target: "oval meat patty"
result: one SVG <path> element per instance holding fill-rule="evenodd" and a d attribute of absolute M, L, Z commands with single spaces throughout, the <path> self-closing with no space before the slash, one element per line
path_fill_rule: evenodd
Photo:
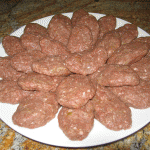
<path fill-rule="evenodd" d="M 90 14 L 83 9 L 80 9 L 74 12 L 73 13 L 71 20 L 73 28 L 76 24 L 76 22 L 79 22 L 77 21 L 81 19 L 80 18 L 84 16 Z"/>
<path fill-rule="evenodd" d="M 33 62 L 38 60 L 46 56 L 47 55 L 39 51 L 35 50 L 29 50 L 21 53 L 16 54 L 11 60 L 11 66 L 18 71 L 20 71 L 26 73 L 32 72 L 32 68 L 31 67 Z"/>
<path fill-rule="evenodd" d="M 38 34 L 44 37 L 49 37 L 49 35 L 47 30 L 48 29 L 39 24 L 35 23 L 30 23 L 28 24 L 27 24 L 24 30 L 24 33 L 34 34 Z"/>
<path fill-rule="evenodd" d="M 137 26 L 136 26 L 132 24 L 125 24 L 125 25 L 120 27 L 117 29 L 116 30 L 120 35 L 122 43 L 121 41 L 121 44 L 125 44 L 129 43 L 136 38 L 137 38 L 138 34 Z"/>
<path fill-rule="evenodd" d="M 100 30 L 99 37 L 97 38 L 102 39 L 103 35 L 109 32 L 110 31 L 115 30 L 116 24 L 116 17 L 115 17 L 111 15 L 107 15 L 103 17 L 98 20 L 98 22 Z"/>
<path fill-rule="evenodd" d="M 33 34 L 26 33 L 22 35 L 20 39 L 21 39 L 21 43 L 24 49 L 29 50 L 40 50 L 41 52 L 40 41 L 43 37 L 42 38 L 40 34 L 33 33 L 35 34 Z"/>
<path fill-rule="evenodd" d="M 109 87 L 112 92 L 120 98 L 120 100 L 127 104 L 130 108 L 131 107 L 139 109 L 144 109 L 150 107 L 150 82 L 148 83 L 147 81 L 141 80 L 140 79 L 140 84 L 136 86 L 130 86 L 114 87 Z"/>
<path fill-rule="evenodd" d="M 65 45 L 67 45 L 69 37 L 71 32 L 72 27 L 71 25 L 71 21 L 69 17 L 68 19 L 68 17 L 61 14 L 60 14 L 53 16 L 53 17 L 50 22 L 48 26 L 48 30 L 47 28 L 50 37 L 53 39 L 58 41 L 64 44 Z"/>
<path fill-rule="evenodd" d="M 25 51 L 25 50 L 22 45 L 21 42 L 20 38 L 13 36 L 8 36 L 10 35 L 6 36 L 5 36 L 2 41 L 2 44 L 4 48 L 7 55 L 12 56 L 18 53 Z"/>
<path fill-rule="evenodd" d="M 129 85 L 131 86 L 138 85 L 140 81 L 140 79 L 138 75 L 133 69 L 128 66 L 122 65 L 106 65 L 104 70 L 100 73 L 99 74 L 97 77 L 97 83 L 101 85 L 102 86 L 120 86 Z"/>
<path fill-rule="evenodd" d="M 66 136 L 71 140 L 73 140 L 80 141 L 86 138 L 91 130 L 92 130 L 94 123 L 94 111 L 93 106 L 92 104 L 88 102 L 86 105 L 78 109 L 74 109 L 68 108 L 63 107 L 60 111 L 58 115 L 58 120 L 59 126 Z"/>
<path fill-rule="evenodd" d="M 71 74 L 71 73 L 66 66 L 64 60 L 59 56 L 48 56 L 38 61 L 35 61 L 32 65 L 33 72 L 34 71 L 38 73 L 43 74 L 50 76 L 66 76 L 70 74 Z"/>
<path fill-rule="evenodd" d="M 141 79 L 148 81 L 150 81 L 150 56 L 146 56 L 144 57 L 139 61 L 135 63 L 130 66 L 139 76 Z"/>
<path fill-rule="evenodd" d="M 5 103 L 13 104 L 17 104 L 21 102 L 23 98 L 24 99 L 27 95 L 28 96 L 33 92 L 27 91 L 25 91 L 21 89 L 18 85 L 16 81 L 12 81 L 0 80 L 0 102 Z"/>
<path fill-rule="evenodd" d="M 18 79 L 18 85 L 24 90 L 32 90 L 43 91 L 47 92 L 55 89 L 57 83 L 56 82 L 58 81 L 54 81 L 57 79 L 56 78 L 45 75 L 40 74 L 36 73 L 32 72 L 34 73 L 29 73 L 22 76 Z"/>
<path fill-rule="evenodd" d="M 125 130 L 131 128 L 132 125 L 131 112 L 130 108 L 127 106 L 116 96 L 109 90 L 105 87 L 102 87 L 98 85 L 97 87 L 97 91 L 95 96 L 94 97 L 92 101 L 94 106 L 95 112 L 95 118 L 107 128 L 111 130 L 115 130 L 116 131 L 124 129 Z"/>
<path fill-rule="evenodd" d="M 105 34 L 102 39 L 99 39 L 96 43 L 96 47 L 99 46 L 103 46 L 106 50 L 108 55 L 108 59 L 121 45 L 121 39 L 119 33 L 118 33 L 114 30 L 112 31 L 111 31 Z"/>
<path fill-rule="evenodd" d="M 133 42 L 126 44 L 123 45 L 111 55 L 111 58 L 110 56 L 107 62 L 109 64 L 115 64 L 126 65 L 130 65 L 138 61 L 148 53 L 148 45 L 145 43 L 140 42 L 136 41 L 134 42 Z"/>
<path fill-rule="evenodd" d="M 5 56 L 7 57 L 0 57 L 0 78 L 2 78 L 4 80 L 10 80 L 17 81 L 20 76 L 24 74 L 24 73 L 16 71 L 13 67 L 12 69 L 11 62 L 11 57 L 9 56 Z"/>
<path fill-rule="evenodd" d="M 14 124 L 22 127 L 29 128 L 31 129 L 40 127 L 45 125 L 54 118 L 57 112 L 59 107 L 58 104 L 56 100 L 56 95 L 53 93 L 38 92 L 34 92 L 33 94 L 28 97 L 25 98 L 19 105 L 15 113 L 13 114 L 12 119 L 12 120 Z"/>
<path fill-rule="evenodd" d="M 47 38 L 45 38 L 40 41 L 40 45 L 42 50 L 41 51 L 46 54 L 50 56 L 59 55 L 64 55 L 64 58 L 67 58 L 70 54 L 70 53 L 66 46 L 64 45 L 60 42 L 55 40 L 51 40 Z"/>
<path fill-rule="evenodd" d="M 102 47 L 97 47 L 95 48 L 91 51 L 86 52 L 88 51 L 86 51 L 81 53 L 76 53 L 74 54 L 70 57 L 65 60 L 66 64 L 66 66 L 71 72 L 80 74 L 84 75 L 91 74 L 98 70 L 98 68 L 106 63 L 107 58 L 107 54 L 106 50 Z"/>
<path fill-rule="evenodd" d="M 81 17 L 81 18 L 76 21 L 76 25 L 86 25 L 86 26 L 90 28 L 88 29 L 90 29 L 92 34 L 93 40 L 92 44 L 94 45 L 96 43 L 99 33 L 99 25 L 97 20 L 93 15 L 87 14 L 89 15 L 85 15 Z"/>
<path fill-rule="evenodd" d="M 92 44 L 93 40 L 91 31 L 87 26 L 83 25 L 78 25 L 74 27 L 73 26 L 71 33 L 68 43 L 67 47 L 71 53 L 80 52 L 87 50 L 90 50 L 92 48 Z"/>
<path fill-rule="evenodd" d="M 62 81 L 59 85 L 56 90 L 57 98 L 58 103 L 63 106 L 70 108 L 79 108 L 86 104 L 90 98 L 91 99 L 94 96 L 95 92 L 95 90 L 93 85 L 87 76 L 79 75 L 70 75 L 62 80 Z"/>

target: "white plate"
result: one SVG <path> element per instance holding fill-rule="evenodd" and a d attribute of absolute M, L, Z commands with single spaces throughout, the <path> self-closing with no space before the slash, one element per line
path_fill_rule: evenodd
<path fill-rule="evenodd" d="M 141 110 L 139 109 L 135 109 L 131 108 L 132 112 L 132 128 L 128 129 L 129 130 L 113 131 L 108 129 L 97 121 L 95 119 L 94 123 L 94 127 L 87 138 L 82 141 L 72 141 L 67 138 L 63 133 L 61 130 L 58 125 L 57 116 L 45 126 L 34 129 L 29 129 L 21 127 L 18 126 L 13 124 L 12 120 L 12 116 L 16 109 L 18 105 L 18 104 L 14 105 L 2 103 L 0 103 L 0 118 L 9 126 L 16 131 L 25 136 L 36 141 L 47 144 L 55 146 L 64 147 L 89 147 L 101 145 L 113 142 L 126 137 L 136 132 L 140 129 L 142 128 L 150 122 L 150 108 Z M 34 21 L 34 23 L 38 23 L 46 27 L 47 27 L 50 20 L 51 20 L 52 16 L 50 16 Z M 24 26 L 19 29 L 10 35 L 13 35 L 19 37 L 21 36 L 25 27 L 26 26 Z M 129 22 L 125 21 L 121 19 L 117 18 L 117 24 L 116 28 L 120 27 Z M 150 36 L 150 35 L 143 30 L 139 28 L 138 29 L 139 33 L 139 37 Z M 2 46 L 2 44 L 0 44 L 0 56 L 6 56 L 6 55 Z M 98 19 L 101 17 L 106 16 L 103 14 L 93 13 L 89 13 L 93 15 Z M 72 13 L 66 13 L 62 15 L 65 15 L 71 18 L 72 17 Z"/>

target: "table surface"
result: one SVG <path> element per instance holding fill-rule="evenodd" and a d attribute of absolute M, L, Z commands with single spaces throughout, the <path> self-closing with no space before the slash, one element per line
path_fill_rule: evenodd
<path fill-rule="evenodd" d="M 72 12 L 79 9 L 84 8 L 85 11 L 98 13 L 110 15 L 110 14 L 130 22 L 138 26 L 150 34 L 150 4 L 149 0 L 6 0 L 0 3 L 0 44 L 3 37 L 15 31 L 22 26 L 32 21 L 48 16 L 60 13 Z M 66 148 L 55 147 L 47 145 L 34 141 L 23 136 L 13 130 L 7 126 L 4 122 L 0 120 L 0 149 L 5 150 L 30 150 L 34 149 L 38 150 L 42 149 L 46 150 L 57 149 L 64 149 Z M 149 150 L 150 146 L 150 124 L 145 126 L 145 127 L 134 134 L 126 138 L 110 144 L 91 148 L 86 149 L 112 150 L 121 149 L 128 150 Z"/>

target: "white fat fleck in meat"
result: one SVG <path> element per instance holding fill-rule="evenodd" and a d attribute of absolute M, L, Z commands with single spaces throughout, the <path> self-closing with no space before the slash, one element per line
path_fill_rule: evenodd
<path fill-rule="evenodd" d="M 91 92 L 89 88 L 87 91 L 87 92 Z"/>
<path fill-rule="evenodd" d="M 82 96 L 85 97 L 85 92 L 83 92 Z"/>
<path fill-rule="evenodd" d="M 81 129 L 79 132 L 80 135 L 83 135 L 83 131 Z"/>

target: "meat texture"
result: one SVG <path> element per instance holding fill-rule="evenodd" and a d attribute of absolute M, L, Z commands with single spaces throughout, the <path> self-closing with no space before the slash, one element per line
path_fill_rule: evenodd
<path fill-rule="evenodd" d="M 60 111 L 58 115 L 58 120 L 59 126 L 67 137 L 71 140 L 76 141 L 80 141 L 86 138 L 92 129 L 94 124 L 94 111 L 92 103 L 89 103 L 89 101 L 86 105 L 78 109 L 74 109 L 63 107 Z"/>
<path fill-rule="evenodd" d="M 18 85 L 24 90 L 32 90 L 43 91 L 47 92 L 50 91 L 54 91 L 57 86 L 56 83 L 57 85 L 57 81 L 55 81 L 56 79 L 55 77 L 51 77 L 49 76 L 36 73 L 32 72 L 34 73 L 29 73 L 22 76 L 18 79 Z M 60 78 L 62 79 L 61 76 Z"/>
<path fill-rule="evenodd" d="M 115 64 L 130 65 L 138 61 L 148 53 L 148 47 L 146 43 L 141 43 L 143 42 L 134 41 L 136 42 L 133 42 L 126 44 L 123 45 L 116 51 L 109 58 L 107 62 L 109 64 Z"/>
<path fill-rule="evenodd" d="M 105 87 L 99 86 L 98 84 L 97 89 L 97 91 L 95 96 L 94 97 L 92 101 L 94 106 L 95 112 L 95 119 L 96 119 L 101 123 L 107 128 L 111 130 L 115 130 L 116 131 L 124 129 L 125 130 L 131 128 L 132 124 L 131 111 L 129 107 L 127 106 L 116 96 L 108 89 Z"/>
<path fill-rule="evenodd" d="M 5 56 L 7 57 L 0 57 L 0 78 L 2 78 L 4 80 L 10 80 L 17 81 L 20 76 L 24 74 L 24 73 L 16 71 L 13 67 L 12 69 L 11 62 L 11 57 L 9 56 Z"/>
<path fill-rule="evenodd" d="M 65 60 L 67 68 L 71 71 L 71 72 L 80 74 L 84 75 L 91 74 L 98 70 L 98 68 L 106 63 L 107 58 L 107 54 L 106 50 L 102 47 L 97 47 L 92 50 L 93 51 L 88 51 L 80 53 L 76 53 L 74 54 L 70 57 Z"/>
<path fill-rule="evenodd" d="M 71 75 L 62 80 L 62 81 L 59 85 L 56 90 L 57 98 L 58 103 L 63 106 L 70 108 L 79 108 L 86 104 L 94 95 L 95 93 L 95 89 L 93 85 L 89 79 L 88 77 L 81 75 Z"/>
<path fill-rule="evenodd" d="M 62 58 L 63 56 L 65 60 L 70 54 L 70 53 L 66 46 L 64 45 L 60 42 L 55 40 L 51 40 L 47 38 L 45 38 L 40 41 L 40 45 L 42 50 L 41 51 L 49 56 L 52 56 L 61 55 Z"/>
<path fill-rule="evenodd" d="M 105 36 L 103 35 L 109 32 L 110 31 L 115 30 L 116 26 L 116 17 L 115 17 L 112 15 L 107 15 L 105 16 L 100 18 L 98 21 L 100 29 L 99 37 L 97 38 L 101 39 L 103 38 L 101 37 Z"/>
<path fill-rule="evenodd" d="M 129 43 L 136 38 L 137 38 L 138 34 L 137 26 L 132 24 L 125 24 L 125 25 L 120 27 L 117 29 L 116 30 L 120 35 L 122 43 L 121 41 L 121 44 L 125 44 Z"/>
<path fill-rule="evenodd" d="M 71 53 L 80 52 L 87 50 L 90 50 L 92 47 L 93 38 L 92 37 L 92 33 L 90 29 L 85 25 L 78 25 L 74 27 L 73 26 L 70 36 L 67 46 L 67 47 Z"/>
<path fill-rule="evenodd" d="M 33 62 L 38 60 L 41 59 L 47 55 L 41 52 L 42 51 L 33 50 L 29 50 L 21 53 L 16 54 L 11 60 L 11 66 L 18 71 L 20 71 L 26 73 L 32 72 L 32 68 L 31 67 Z"/>
<path fill-rule="evenodd" d="M 59 56 L 54 56 L 50 57 L 48 56 L 38 61 L 35 61 L 32 66 L 32 69 L 36 72 L 42 74 L 44 74 L 50 76 L 66 76 L 70 74 L 71 74 L 71 73 L 66 66 L 64 60 Z"/>
<path fill-rule="evenodd" d="M 100 73 L 99 74 L 97 77 L 97 83 L 101 85 L 102 86 L 120 86 L 129 85 L 131 86 L 138 85 L 140 81 L 140 79 L 137 73 L 132 69 L 128 66 L 124 65 L 106 65 L 104 70 Z"/>
<path fill-rule="evenodd" d="M 56 96 L 54 93 L 44 92 L 34 92 L 33 94 L 28 97 L 25 98 L 19 105 L 15 113 L 13 114 L 12 119 L 14 124 L 22 127 L 29 128 L 31 129 L 40 127 L 45 125 L 54 118 L 57 112 L 59 107 L 57 102 L 56 100 Z"/>
<path fill-rule="evenodd" d="M 34 34 L 38 34 L 44 37 L 49 37 L 49 35 L 47 30 L 48 29 L 43 26 L 37 23 L 30 23 L 28 24 L 27 24 L 24 30 L 24 33 Z"/>
<path fill-rule="evenodd" d="M 79 19 L 84 16 L 90 14 L 83 9 L 80 9 L 74 12 L 73 13 L 71 20 L 71 22 L 73 27 L 77 24 L 75 23 L 79 21 L 77 20 L 81 20 Z"/>
<path fill-rule="evenodd" d="M 130 66 L 139 76 L 141 79 L 148 81 L 150 81 L 150 56 L 146 56 L 144 57 L 139 61 L 135 63 Z"/>
<path fill-rule="evenodd" d="M 48 30 L 47 28 L 50 38 L 51 38 L 60 42 L 64 44 L 65 45 L 67 45 L 69 37 L 71 32 L 72 27 L 71 25 L 71 21 L 69 17 L 68 19 L 68 17 L 61 14 L 60 14 L 53 16 L 53 17 L 50 22 L 48 26 Z"/>
<path fill-rule="evenodd" d="M 31 94 L 33 92 L 28 91 L 25 91 L 21 89 L 18 85 L 16 81 L 12 81 L 0 80 L 0 102 L 5 103 L 13 104 L 17 104 L 21 102 L 22 100 L 23 99 Z"/>
<path fill-rule="evenodd" d="M 4 48 L 6 53 L 8 56 L 12 56 L 18 53 L 25 51 L 25 50 L 22 45 L 21 42 L 20 38 L 18 37 L 7 35 L 9 36 L 5 36 L 2 41 L 2 44 Z"/>
<path fill-rule="evenodd" d="M 96 43 L 99 33 L 99 25 L 97 20 L 93 15 L 87 14 L 89 15 L 85 15 L 81 17 L 79 17 L 81 18 L 76 21 L 76 25 L 86 25 L 88 28 L 89 26 L 89 28 L 91 31 L 93 40 L 92 44 L 94 45 Z"/>
<path fill-rule="evenodd" d="M 140 84 L 136 86 L 130 86 L 114 87 L 109 87 L 112 92 L 116 95 L 125 103 L 130 107 L 132 107 L 138 109 L 144 109 L 150 107 L 150 82 L 144 81 L 145 80 L 140 80 Z"/>
<path fill-rule="evenodd" d="M 111 31 L 105 34 L 102 39 L 99 39 L 96 43 L 96 47 L 98 46 L 102 46 L 106 49 L 108 57 L 109 58 L 121 45 L 121 39 L 119 33 L 118 33 L 114 30 L 112 31 Z"/>

